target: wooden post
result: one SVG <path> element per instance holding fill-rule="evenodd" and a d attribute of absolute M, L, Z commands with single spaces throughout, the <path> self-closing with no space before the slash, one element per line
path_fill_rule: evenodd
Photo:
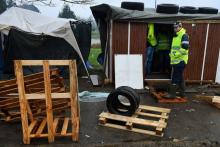
<path fill-rule="evenodd" d="M 23 76 L 23 71 L 21 61 L 15 60 L 14 65 L 15 63 L 15 72 L 17 80 L 18 89 L 19 95 L 20 108 L 21 116 L 22 125 L 23 135 L 23 143 L 26 144 L 30 144 L 30 133 L 28 128 L 28 124 L 27 109 L 27 101 L 25 95 L 24 81 Z"/>
<path fill-rule="evenodd" d="M 79 105 L 77 101 L 78 99 L 77 83 L 76 72 L 76 62 L 71 60 L 69 64 L 70 80 L 70 90 L 71 98 L 70 96 L 71 102 L 71 111 L 72 127 L 72 140 L 74 141 L 78 141 L 79 137 L 78 135 L 79 133 L 79 109 L 78 111 Z"/>
<path fill-rule="evenodd" d="M 46 108 L 47 120 L 48 136 L 48 141 L 49 143 L 54 142 L 54 137 L 53 120 L 53 113 L 52 106 L 51 89 L 50 77 L 49 62 L 47 61 L 43 61 L 43 64 L 44 78 L 45 93 L 46 99 Z"/>

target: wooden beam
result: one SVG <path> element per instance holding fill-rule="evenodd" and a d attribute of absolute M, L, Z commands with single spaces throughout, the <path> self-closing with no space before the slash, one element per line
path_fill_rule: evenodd
<path fill-rule="evenodd" d="M 69 118 L 64 118 L 64 121 L 61 133 L 61 135 L 65 135 L 67 132 L 68 125 L 69 121 Z"/>
<path fill-rule="evenodd" d="M 51 93 L 51 98 L 56 99 L 63 99 L 70 98 L 70 93 Z M 46 95 L 47 94 L 25 94 L 27 99 L 31 100 L 36 99 L 45 99 Z"/>
<path fill-rule="evenodd" d="M 213 103 L 219 103 L 220 105 L 220 96 L 214 96 L 214 98 L 212 100 Z"/>
<path fill-rule="evenodd" d="M 79 137 L 78 135 L 79 133 L 79 108 L 78 99 L 77 82 L 77 74 L 76 70 L 77 70 L 76 66 L 76 62 L 74 61 L 70 61 L 69 65 L 70 79 L 70 91 L 71 97 L 70 95 L 71 103 L 71 112 L 72 128 L 72 140 L 74 141 L 78 141 Z"/>
<path fill-rule="evenodd" d="M 53 120 L 53 113 L 52 106 L 51 91 L 50 74 L 49 66 L 49 62 L 47 61 L 43 61 L 43 65 L 44 77 L 44 85 L 45 89 L 46 103 L 46 108 L 47 120 L 48 136 L 48 141 L 49 143 L 54 142 L 54 137 Z"/>
<path fill-rule="evenodd" d="M 14 65 L 15 69 L 15 72 L 17 80 L 19 96 L 20 106 L 21 117 L 22 119 L 21 118 L 22 123 L 23 139 L 23 143 L 26 144 L 30 144 L 30 136 L 28 126 L 27 108 L 27 101 L 25 97 L 25 91 L 24 84 L 23 73 L 21 61 L 16 61 L 14 62 L 15 66 Z"/>
<path fill-rule="evenodd" d="M 21 60 L 23 66 L 42 66 L 44 61 L 45 60 Z M 70 61 L 72 60 L 48 60 L 48 64 L 54 66 L 52 65 L 59 66 L 68 66 Z"/>

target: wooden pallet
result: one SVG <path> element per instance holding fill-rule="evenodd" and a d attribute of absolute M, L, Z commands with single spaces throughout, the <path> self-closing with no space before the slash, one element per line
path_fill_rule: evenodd
<path fill-rule="evenodd" d="M 113 128 L 125 130 L 133 132 L 135 132 L 150 135 L 162 137 L 164 135 L 163 131 L 166 127 L 167 125 L 166 121 L 169 117 L 169 113 L 172 111 L 170 109 L 155 107 L 150 106 L 140 105 L 136 112 L 133 116 L 125 116 L 114 114 L 113 114 L 106 112 L 102 112 L 99 116 L 99 121 L 100 125 Z"/>
<path fill-rule="evenodd" d="M 18 94 L 18 89 L 16 81 L 16 79 L 10 79 L 12 80 L 0 81 L 0 109 L 1 111 L 0 116 L 1 120 L 5 120 L 7 122 L 15 121 L 20 120 L 20 108 Z M 24 76 L 24 80 L 25 92 L 28 93 L 43 93 L 44 91 L 44 81 L 43 72 L 39 72 L 41 73 L 37 73 Z M 51 92 L 55 92 L 58 93 L 63 92 L 65 91 L 65 87 L 64 83 L 63 78 L 59 76 L 59 72 L 61 72 L 57 69 L 51 69 L 50 72 Z M 39 110 L 44 110 L 47 108 L 42 108 L 42 106 L 47 107 L 41 103 L 39 103 L 43 101 L 28 100 L 28 104 L 31 108 L 35 108 L 39 107 L 42 109 L 38 109 L 38 113 L 34 112 L 30 112 L 31 115 L 38 116 L 35 114 L 39 114 Z M 63 100 L 63 102 L 69 103 L 69 99 L 65 99 L 67 100 Z M 52 101 L 56 101 L 58 100 L 54 100 Z M 31 110 L 34 111 L 34 109 Z M 59 106 L 62 107 L 64 106 Z"/>
<path fill-rule="evenodd" d="M 154 92 L 156 91 L 150 93 L 156 98 L 156 100 L 160 103 L 184 103 L 188 101 L 187 98 L 177 97 L 178 98 L 168 99 L 162 97 L 167 93 L 161 92 Z"/>
<path fill-rule="evenodd" d="M 23 137 L 23 144 L 30 144 L 31 138 L 47 137 L 49 143 L 54 142 L 56 136 L 71 136 L 73 141 L 78 141 L 79 137 L 79 120 L 80 116 L 78 96 L 78 90 L 76 66 L 76 62 L 71 60 L 15 60 L 15 72 L 17 80 L 19 96 L 20 111 L 21 117 Z M 23 66 L 43 66 L 44 88 L 44 93 L 26 93 L 23 72 Z M 68 66 L 70 75 L 69 78 L 70 84 L 70 91 L 65 93 L 56 93 L 52 92 L 52 87 L 50 77 L 50 66 Z M 57 118 L 53 112 L 57 109 L 61 109 L 54 106 L 53 99 L 65 99 L 69 98 L 71 116 L 64 119 L 62 126 L 62 130 L 59 134 L 56 130 L 58 122 L 62 118 Z M 45 108 L 43 118 L 40 120 L 33 115 L 28 115 L 29 111 L 34 108 L 28 107 L 29 100 L 44 100 Z M 70 135 L 67 131 L 69 120 L 71 120 L 71 126 Z M 62 104 L 62 107 L 66 106 Z"/>

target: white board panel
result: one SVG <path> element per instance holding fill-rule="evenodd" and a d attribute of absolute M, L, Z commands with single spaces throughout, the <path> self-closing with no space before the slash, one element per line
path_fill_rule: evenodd
<path fill-rule="evenodd" d="M 122 86 L 127 86 L 131 87 L 135 89 L 143 89 L 143 63 L 142 56 L 141 54 L 123 55 L 116 54 L 115 57 L 115 86 L 116 88 Z"/>
<path fill-rule="evenodd" d="M 219 53 L 218 62 L 216 75 L 216 79 L 215 82 L 220 83 L 220 50 L 219 48 Z"/>

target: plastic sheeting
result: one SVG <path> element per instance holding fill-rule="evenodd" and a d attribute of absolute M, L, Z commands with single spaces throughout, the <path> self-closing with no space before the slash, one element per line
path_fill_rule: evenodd
<path fill-rule="evenodd" d="M 73 33 L 70 25 L 70 20 L 59 18 L 53 18 L 47 17 L 35 12 L 29 10 L 21 9 L 23 8 L 12 7 L 0 15 L 0 31 L 6 34 L 8 34 L 10 29 L 14 27 L 23 31 L 32 33 L 33 34 L 44 34 L 55 37 L 62 38 L 72 46 L 80 57 L 85 67 L 85 63 L 74 35 Z M 74 21 L 75 20 L 71 20 L 71 21 Z"/>
<path fill-rule="evenodd" d="M 109 93 L 100 92 L 96 92 L 82 91 L 84 92 L 80 92 L 79 95 L 79 100 L 82 102 L 97 102 L 106 101 L 107 97 L 108 97 Z"/>

